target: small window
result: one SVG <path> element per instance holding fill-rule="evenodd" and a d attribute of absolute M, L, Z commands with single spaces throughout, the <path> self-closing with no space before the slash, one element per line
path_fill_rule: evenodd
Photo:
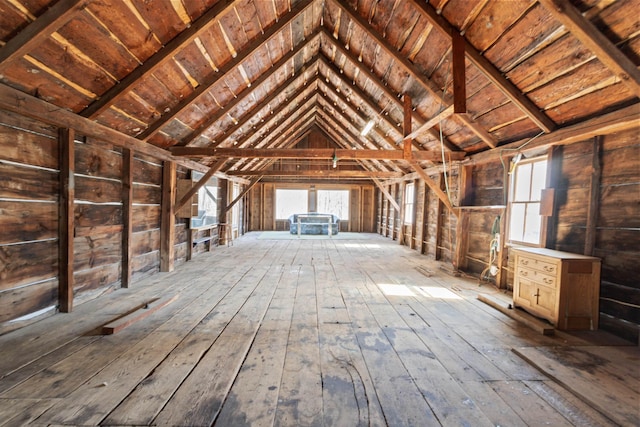
<path fill-rule="evenodd" d="M 308 211 L 308 190 L 298 189 L 276 189 L 276 219 L 285 220 L 294 214 L 307 213 Z"/>
<path fill-rule="evenodd" d="M 522 161 L 516 164 L 511 175 L 511 190 L 509 200 L 509 211 L 510 215 L 509 226 L 509 242 L 537 246 L 542 246 L 543 218 L 540 214 L 541 194 L 546 185 L 547 167 L 547 157 L 541 157 Z"/>
<path fill-rule="evenodd" d="M 413 183 L 408 183 L 405 188 L 404 199 L 404 223 L 408 225 L 413 224 L 414 216 L 414 204 L 415 196 L 414 198 L 415 184 Z"/>

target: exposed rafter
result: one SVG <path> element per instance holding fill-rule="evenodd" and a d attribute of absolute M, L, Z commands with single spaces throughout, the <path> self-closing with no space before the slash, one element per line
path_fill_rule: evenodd
<path fill-rule="evenodd" d="M 196 88 L 178 104 L 152 124 L 142 133 L 138 137 L 139 139 L 148 140 L 165 125 L 175 118 L 192 104 L 196 102 L 210 90 L 212 86 L 223 79 L 230 72 L 249 58 L 253 57 L 256 53 L 264 49 L 266 43 L 279 33 L 288 25 L 302 13 L 303 13 L 311 2 L 307 1 L 300 4 L 282 17 L 278 22 L 267 29 L 264 34 L 254 40 L 247 48 L 243 49 L 242 54 L 237 56 L 221 66 L 217 73 L 212 76 Z M 268 79 L 276 69 L 293 57 L 304 47 L 310 44 L 307 40 L 288 53 L 272 67 L 268 73 L 264 73 L 250 86 L 257 86 Z M 231 104 L 226 105 L 224 110 L 229 111 L 236 104 L 242 100 L 247 93 L 251 93 L 251 90 L 245 90 L 241 96 L 236 96 Z M 314 34 L 309 38 L 313 40 Z"/>
<path fill-rule="evenodd" d="M 598 28 L 582 15 L 576 7 L 567 0 L 539 0 L 550 13 L 568 29 L 577 39 L 591 50 L 599 60 L 617 76 L 632 92 L 636 97 L 640 97 L 640 71 L 634 63 L 623 53 L 604 35 L 600 32 Z"/>
<path fill-rule="evenodd" d="M 204 14 L 190 25 L 190 27 L 180 33 L 155 54 L 146 60 L 144 64 L 140 66 L 115 85 L 80 113 L 83 117 L 94 118 L 106 110 L 142 80 L 157 70 L 167 61 L 172 58 L 216 21 L 235 6 L 236 1 L 222 1 L 217 3 Z"/>
<path fill-rule="evenodd" d="M 508 99 L 516 105 L 538 126 L 547 133 L 552 131 L 556 128 L 556 124 L 530 100 L 512 83 L 504 77 L 504 75 L 476 49 L 464 38 L 465 46 L 465 50 L 467 57 L 490 81 L 496 85 Z M 423 15 L 434 27 L 438 29 L 446 35 L 452 38 L 453 32 L 460 32 L 440 15 L 430 4 L 413 0 L 409 0 Z"/>
<path fill-rule="evenodd" d="M 21 31 L 4 45 L 0 50 L 0 74 L 15 60 L 20 58 L 32 51 L 34 48 L 40 45 L 50 36 L 74 17 L 80 11 L 94 0 L 60 0 L 49 8 L 34 21 Z"/>

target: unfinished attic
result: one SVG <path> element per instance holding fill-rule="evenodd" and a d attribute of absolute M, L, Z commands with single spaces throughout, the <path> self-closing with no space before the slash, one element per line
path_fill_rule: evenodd
<path fill-rule="evenodd" d="M 315 426 L 563 425 L 640 425 L 640 267 L 640 0 L 0 0 L 0 426 L 49 425 Z"/>

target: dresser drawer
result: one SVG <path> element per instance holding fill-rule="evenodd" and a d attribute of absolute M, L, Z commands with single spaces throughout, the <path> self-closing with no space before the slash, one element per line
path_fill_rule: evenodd
<path fill-rule="evenodd" d="M 557 275 L 558 267 L 556 263 L 546 261 L 538 259 L 533 257 L 523 256 L 519 256 L 518 267 L 522 266 L 528 268 L 540 271 L 544 273 L 552 275 Z"/>
<path fill-rule="evenodd" d="M 548 287 L 555 288 L 557 284 L 557 277 L 554 275 L 547 274 L 541 271 L 530 268 L 519 266 L 517 273 L 520 278 L 524 278 L 532 282 Z"/>

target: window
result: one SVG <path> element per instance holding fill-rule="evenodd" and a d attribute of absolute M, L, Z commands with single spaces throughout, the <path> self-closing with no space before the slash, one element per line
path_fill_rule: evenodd
<path fill-rule="evenodd" d="M 414 195 L 415 187 L 414 183 L 408 183 L 405 188 L 404 199 L 404 223 L 409 225 L 413 224 L 414 216 L 414 200 L 415 196 Z"/>
<path fill-rule="evenodd" d="M 234 227 L 238 227 L 240 224 L 240 202 L 236 202 L 232 208 L 232 223 Z M 236 199 L 240 194 L 240 187 L 238 183 L 234 183 L 233 185 L 233 189 L 232 200 L 236 200 Z"/>
<path fill-rule="evenodd" d="M 308 190 L 294 189 L 276 189 L 276 219 L 288 219 L 292 214 L 307 213 L 308 209 Z"/>
<path fill-rule="evenodd" d="M 349 190 L 317 190 L 317 212 L 320 213 L 336 215 L 341 220 L 349 220 Z"/>
<path fill-rule="evenodd" d="M 543 218 L 540 214 L 541 192 L 545 188 L 547 171 L 547 157 L 524 160 L 516 164 L 511 175 L 511 189 L 509 203 L 510 218 L 509 223 L 509 242 L 539 246 L 542 245 Z"/>

